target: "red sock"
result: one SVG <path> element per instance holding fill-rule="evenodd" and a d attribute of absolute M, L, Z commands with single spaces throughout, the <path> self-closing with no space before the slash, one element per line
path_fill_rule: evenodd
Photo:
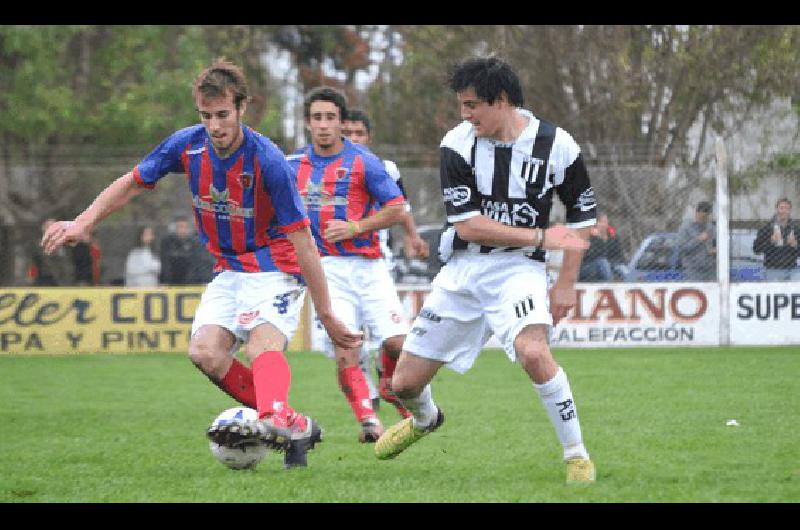
<path fill-rule="evenodd" d="M 382 398 L 393 405 L 398 411 L 403 418 L 407 418 L 412 415 L 400 402 L 391 389 L 391 381 L 397 365 L 398 359 L 391 357 L 383 347 L 381 347 L 381 362 L 383 369 L 379 383 L 379 391 Z"/>
<path fill-rule="evenodd" d="M 384 347 L 381 347 L 381 359 L 382 371 L 381 378 L 385 378 L 391 380 L 397 364 L 398 359 L 390 356 L 387 352 Z"/>
<path fill-rule="evenodd" d="M 348 401 L 359 423 L 363 422 L 367 418 L 374 417 L 375 413 L 372 406 L 369 394 L 369 389 L 364 375 L 359 366 L 356 365 L 338 370 L 338 378 L 341 389 Z"/>
<path fill-rule="evenodd" d="M 264 351 L 252 362 L 252 371 L 259 418 L 270 417 L 275 425 L 279 427 L 284 427 L 290 424 L 290 419 L 294 420 L 297 415 L 293 409 L 288 405 L 288 395 L 291 379 L 291 370 L 284 354 L 279 351 Z"/>
<path fill-rule="evenodd" d="M 232 363 L 228 371 L 221 381 L 220 386 L 223 390 L 240 403 L 247 407 L 255 409 L 257 406 L 256 394 L 253 382 L 253 374 L 250 368 L 241 363 L 238 359 L 234 358 Z"/>

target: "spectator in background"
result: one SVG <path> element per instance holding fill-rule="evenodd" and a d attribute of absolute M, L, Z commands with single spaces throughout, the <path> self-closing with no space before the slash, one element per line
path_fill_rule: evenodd
<path fill-rule="evenodd" d="M 153 287 L 159 285 L 159 274 L 161 270 L 161 260 L 153 253 L 152 246 L 156 236 L 153 227 L 149 226 L 145 226 L 138 231 L 136 245 L 128 254 L 125 265 L 125 287 Z"/>
<path fill-rule="evenodd" d="M 73 285 L 75 280 L 74 269 L 72 261 L 71 250 L 64 247 L 60 248 L 52 254 L 46 255 L 38 245 L 32 253 L 32 260 L 28 270 L 28 275 L 34 286 L 69 286 Z M 42 225 L 42 233 L 44 234 L 50 226 L 57 221 L 52 218 L 47 218 Z"/>
<path fill-rule="evenodd" d="M 714 234 L 714 225 L 711 220 L 712 205 L 706 201 L 701 201 L 696 208 L 694 220 L 686 220 L 679 229 L 677 240 L 677 249 L 687 280 L 700 281 L 716 281 L 716 248 Z"/>
<path fill-rule="evenodd" d="M 800 281 L 800 270 L 797 263 L 800 252 L 798 245 L 798 237 L 800 237 L 800 223 L 791 219 L 792 202 L 784 196 L 776 202 L 776 213 L 771 220 L 759 229 L 753 244 L 753 253 L 764 253 L 765 279 L 769 281 Z"/>
<path fill-rule="evenodd" d="M 189 219 L 185 217 L 179 217 L 174 224 L 174 232 L 166 236 L 161 244 L 160 253 L 162 266 L 161 271 L 161 283 L 167 285 L 183 285 L 199 283 L 207 283 L 211 280 L 213 264 L 200 257 L 204 252 L 201 243 L 193 235 Z M 202 274 L 207 265 L 207 275 Z"/>
<path fill-rule="evenodd" d="M 579 280 L 583 282 L 608 281 L 613 281 L 615 277 L 615 271 L 625 267 L 625 258 L 615 228 L 610 226 L 607 214 L 599 213 L 597 217 L 597 225 L 598 235 L 590 237 L 590 247 L 585 253 L 580 270 Z"/>
<path fill-rule="evenodd" d="M 88 241 L 82 241 L 76 244 L 72 250 L 72 257 L 75 274 L 75 285 L 100 285 L 101 271 L 100 265 L 101 255 L 99 246 L 92 236 Z"/>

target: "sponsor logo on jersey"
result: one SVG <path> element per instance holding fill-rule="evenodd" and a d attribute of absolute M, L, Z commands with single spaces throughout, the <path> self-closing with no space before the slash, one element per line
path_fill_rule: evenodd
<path fill-rule="evenodd" d="M 593 188 L 590 187 L 583 192 L 582 192 L 578 199 L 576 203 L 575 208 L 579 209 L 584 212 L 591 210 L 596 206 L 595 196 Z"/>
<path fill-rule="evenodd" d="M 451 202 L 454 207 L 458 207 L 468 203 L 471 197 L 471 189 L 467 186 L 456 186 L 458 187 L 446 188 L 443 191 L 444 202 Z"/>
<path fill-rule="evenodd" d="M 324 189 L 323 184 L 316 184 L 309 182 L 304 189 L 300 190 L 300 192 L 307 209 L 312 210 L 318 210 L 326 206 L 347 206 L 348 201 L 346 196 L 337 196 Z"/>
<path fill-rule="evenodd" d="M 342 179 L 346 177 L 350 170 L 351 169 L 343 167 L 339 167 L 335 169 L 335 174 L 337 179 Z"/>
<path fill-rule="evenodd" d="M 510 226 L 535 226 L 536 220 L 538 216 L 538 211 L 526 202 L 514 202 L 498 201 L 487 199 L 482 199 L 482 214 L 494 220 Z"/>

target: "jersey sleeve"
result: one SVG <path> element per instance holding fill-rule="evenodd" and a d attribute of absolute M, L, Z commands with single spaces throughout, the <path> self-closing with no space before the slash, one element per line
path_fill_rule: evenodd
<path fill-rule="evenodd" d="M 377 201 L 380 206 L 399 204 L 405 203 L 404 195 L 398 186 L 387 171 L 385 165 L 376 157 L 364 153 L 363 158 L 365 169 L 365 183 L 368 193 Z"/>
<path fill-rule="evenodd" d="M 577 144 L 569 134 L 559 128 L 556 133 L 556 137 L 551 155 L 551 163 L 556 167 L 556 192 L 566 209 L 566 224 L 574 228 L 596 225 L 596 206 L 594 190 L 591 185 L 582 154 Z"/>
<path fill-rule="evenodd" d="M 447 218 L 448 222 L 453 223 L 466 220 L 481 213 L 480 202 L 480 194 L 478 193 L 476 181 L 471 167 L 458 151 L 443 145 L 440 149 L 440 173 L 441 185 Z"/>
<path fill-rule="evenodd" d="M 170 173 L 183 171 L 183 167 L 181 157 L 183 152 L 187 147 L 190 141 L 179 131 L 166 139 L 139 163 L 134 168 L 132 172 L 137 183 L 141 186 L 150 189 L 154 187 L 158 180 Z"/>
<path fill-rule="evenodd" d="M 404 187 L 401 176 L 400 172 L 397 166 L 393 161 L 389 160 L 384 160 L 384 165 L 386 170 L 389 175 L 397 185 L 406 201 L 405 208 L 407 212 L 411 212 L 411 205 L 408 199 L 408 195 Z"/>
<path fill-rule="evenodd" d="M 262 166 L 263 182 L 264 191 L 268 193 L 275 212 L 276 219 L 280 230 L 284 233 L 291 233 L 310 225 L 302 199 L 299 194 L 292 169 L 282 153 L 276 153 L 271 156 L 260 157 L 259 162 Z"/>

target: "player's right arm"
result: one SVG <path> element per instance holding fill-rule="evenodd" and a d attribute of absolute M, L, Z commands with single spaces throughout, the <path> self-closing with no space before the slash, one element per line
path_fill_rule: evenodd
<path fill-rule="evenodd" d="M 96 225 L 104 218 L 121 208 L 145 189 L 152 188 L 158 180 L 167 174 L 182 169 L 181 154 L 194 135 L 203 130 L 201 125 L 179 130 L 160 144 L 131 171 L 115 180 L 98 195 L 88 208 L 71 221 L 60 221 L 53 224 L 44 235 L 40 243 L 47 255 L 66 244 L 74 245 L 79 241 L 88 239 Z"/>
<path fill-rule="evenodd" d="M 288 232 L 287 237 L 294 247 L 297 260 L 319 319 L 331 339 L 337 346 L 347 349 L 353 349 L 361 346 L 363 333 L 351 331 L 342 321 L 335 317 L 331 306 L 327 282 L 321 263 L 318 249 L 309 228 L 305 227 L 299 230 Z"/>
<path fill-rule="evenodd" d="M 88 239 L 96 225 L 103 219 L 112 213 L 120 209 L 144 189 L 137 184 L 132 171 L 117 179 L 100 193 L 86 210 L 81 213 L 72 221 L 59 221 L 51 225 L 42 237 L 41 244 L 46 254 L 51 254 L 65 244 L 74 245 L 80 241 Z"/>

